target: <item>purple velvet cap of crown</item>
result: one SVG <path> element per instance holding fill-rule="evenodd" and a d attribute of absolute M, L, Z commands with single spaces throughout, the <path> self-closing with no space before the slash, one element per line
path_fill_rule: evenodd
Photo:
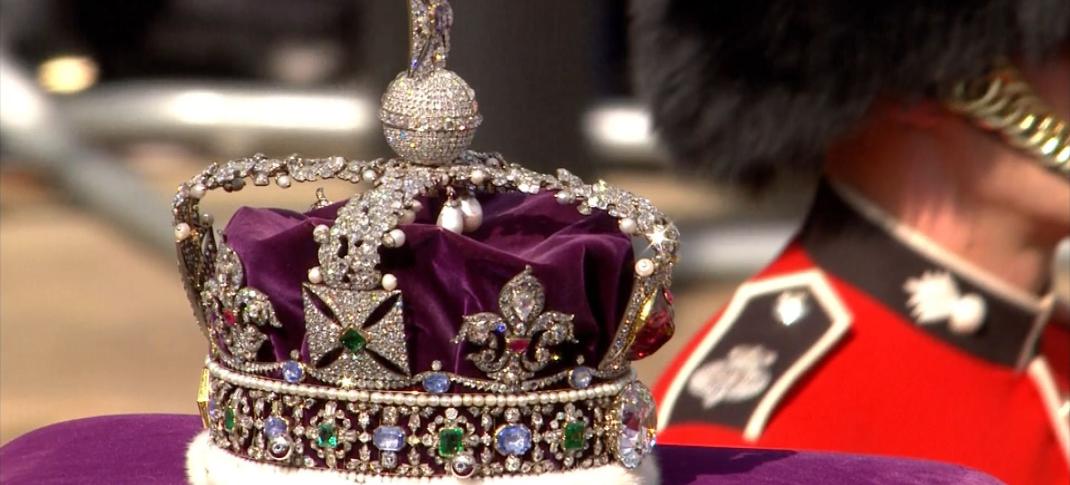
<path fill-rule="evenodd" d="M 382 248 L 381 272 L 395 274 L 402 296 L 409 363 L 413 373 L 430 370 L 432 361 L 441 361 L 444 370 L 471 377 L 484 376 L 464 356 L 474 350 L 451 341 L 457 334 L 464 316 L 484 312 L 499 313 L 498 298 L 503 285 L 529 265 L 546 291 L 546 309 L 574 315 L 574 332 L 579 344 L 566 344 L 557 349 L 562 360 L 539 373 L 544 376 L 573 365 L 581 354 L 589 365 L 597 364 L 608 348 L 624 313 L 633 284 L 633 253 L 630 239 L 619 231 L 617 221 L 603 211 L 581 216 L 574 207 L 557 204 L 552 194 L 499 193 L 479 196 L 485 216 L 479 230 L 459 236 L 433 224 L 441 201 L 426 200 L 414 223 L 400 226 L 407 238 L 401 248 Z M 278 209 L 240 208 L 224 230 L 225 241 L 241 259 L 246 285 L 268 295 L 283 328 L 264 328 L 271 342 L 261 350 L 260 360 L 288 360 L 290 351 L 300 349 L 307 360 L 307 349 L 301 347 L 305 331 L 301 292 L 309 269 L 319 264 L 312 230 L 319 224 L 332 225 L 342 202 L 303 213 Z"/>

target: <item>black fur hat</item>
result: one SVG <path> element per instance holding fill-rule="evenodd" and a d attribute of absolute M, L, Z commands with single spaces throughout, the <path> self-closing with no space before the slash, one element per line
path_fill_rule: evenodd
<path fill-rule="evenodd" d="M 657 131 L 675 158 L 688 165 L 708 167 L 716 177 L 751 187 L 764 186 L 779 170 L 814 171 L 829 143 L 858 122 L 879 94 L 908 99 L 934 95 L 957 81 L 985 73 L 1000 57 L 1036 62 L 1064 47 L 1070 33 L 1070 0 L 632 0 L 632 38 L 638 90 L 650 108 Z"/>

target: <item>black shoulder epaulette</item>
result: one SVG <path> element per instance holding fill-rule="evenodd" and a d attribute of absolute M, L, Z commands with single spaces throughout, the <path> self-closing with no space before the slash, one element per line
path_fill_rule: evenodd
<path fill-rule="evenodd" d="M 660 412 L 659 421 L 664 426 L 688 423 L 705 423 L 739 428 L 747 441 L 757 440 L 778 403 L 802 375 L 817 363 L 843 336 L 851 324 L 851 315 L 820 270 L 806 271 L 762 279 L 741 285 L 719 319 L 694 350 L 671 382 Z"/>

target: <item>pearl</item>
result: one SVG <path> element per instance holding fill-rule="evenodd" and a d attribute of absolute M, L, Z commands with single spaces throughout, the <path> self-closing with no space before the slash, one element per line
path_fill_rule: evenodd
<path fill-rule="evenodd" d="M 619 227 L 622 233 L 630 235 L 633 234 L 637 231 L 637 225 L 635 220 L 631 218 L 624 218 L 619 221 Z"/>
<path fill-rule="evenodd" d="M 203 198 L 206 193 L 206 187 L 201 184 L 195 184 L 190 188 L 188 193 L 191 198 L 199 200 Z"/>
<path fill-rule="evenodd" d="M 454 205 L 449 205 L 449 203 L 442 208 L 438 218 L 437 224 L 447 230 L 456 234 L 460 234 L 464 231 L 465 225 L 464 216 L 458 204 Z"/>
<path fill-rule="evenodd" d="M 473 184 L 480 185 L 484 183 L 486 179 L 486 173 L 483 171 L 478 169 L 471 172 L 470 176 L 470 180 Z"/>
<path fill-rule="evenodd" d="M 314 240 L 321 243 L 327 240 L 329 236 L 330 228 L 325 225 L 317 225 L 313 231 Z"/>
<path fill-rule="evenodd" d="M 498 402 L 497 396 L 493 395 L 486 395 L 485 398 L 485 402 L 486 406 L 493 406 L 497 405 L 497 400 Z"/>
<path fill-rule="evenodd" d="M 481 205 L 475 197 L 465 197 L 460 199 L 460 208 L 462 215 L 464 232 L 470 232 L 478 229 L 482 222 L 483 218 L 483 213 Z"/>
<path fill-rule="evenodd" d="M 367 169 L 362 172 L 362 179 L 366 182 L 373 182 L 378 178 L 378 174 L 374 170 L 370 169 Z"/>
<path fill-rule="evenodd" d="M 208 213 L 202 213 L 200 216 L 200 220 L 202 224 L 207 225 L 212 225 L 214 222 L 214 217 L 212 214 Z"/>
<path fill-rule="evenodd" d="M 311 283 L 315 284 L 319 284 L 323 282 L 321 270 L 319 265 L 308 270 L 308 279 Z"/>
<path fill-rule="evenodd" d="M 650 259 L 644 258 L 637 261 L 635 265 L 635 271 L 638 275 L 644 277 L 649 276 L 654 273 L 655 265 Z"/>
<path fill-rule="evenodd" d="M 179 223 L 174 226 L 174 234 L 176 242 L 180 242 L 190 237 L 192 231 L 190 227 L 187 223 Z"/>
<path fill-rule="evenodd" d="M 396 228 L 391 230 L 384 236 L 383 241 L 385 245 L 392 248 L 396 248 L 404 245 L 405 241 L 405 233 L 400 229 Z"/>
<path fill-rule="evenodd" d="M 458 407 L 463 405 L 463 400 L 461 396 L 459 395 L 454 395 L 450 397 L 450 404 L 455 407 Z"/>
<path fill-rule="evenodd" d="M 485 404 L 485 401 L 484 396 L 480 395 L 476 394 L 478 395 L 474 395 L 472 400 L 474 406 L 481 407 Z"/>
<path fill-rule="evenodd" d="M 407 209 L 403 210 L 399 219 L 399 224 L 411 224 L 415 221 L 416 215 L 414 211 Z"/>
<path fill-rule="evenodd" d="M 414 200 L 411 204 L 411 209 L 414 213 L 418 213 L 422 210 L 423 206 L 423 204 L 418 200 Z"/>
<path fill-rule="evenodd" d="M 281 188 L 289 188 L 292 182 L 291 177 L 287 175 L 280 175 L 276 177 L 276 184 Z"/>
<path fill-rule="evenodd" d="M 558 203 L 562 205 L 567 205 L 572 204 L 575 200 L 574 196 L 570 192 L 562 190 L 555 194 L 555 198 Z"/>
<path fill-rule="evenodd" d="M 967 335 L 976 333 L 981 327 L 983 323 L 987 312 L 985 301 L 978 295 L 973 293 L 969 293 L 961 297 L 953 304 L 951 315 L 949 319 L 949 327 L 952 332 L 959 335 Z"/>
<path fill-rule="evenodd" d="M 392 291 L 396 289 L 398 282 L 395 275 L 387 273 L 382 276 L 381 283 L 382 287 L 387 291 Z"/>

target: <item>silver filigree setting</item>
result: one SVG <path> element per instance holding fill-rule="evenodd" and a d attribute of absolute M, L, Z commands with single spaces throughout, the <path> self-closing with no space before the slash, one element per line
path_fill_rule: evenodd
<path fill-rule="evenodd" d="M 522 381 L 529 379 L 549 364 L 554 356 L 551 348 L 567 342 L 575 342 L 573 334 L 573 315 L 552 311 L 544 311 L 545 295 L 543 286 L 532 274 L 532 268 L 528 266 L 505 284 L 500 293 L 499 304 L 500 314 L 485 312 L 466 316 L 454 342 L 466 342 L 483 348 L 466 356 L 490 378 L 518 390 Z"/>

